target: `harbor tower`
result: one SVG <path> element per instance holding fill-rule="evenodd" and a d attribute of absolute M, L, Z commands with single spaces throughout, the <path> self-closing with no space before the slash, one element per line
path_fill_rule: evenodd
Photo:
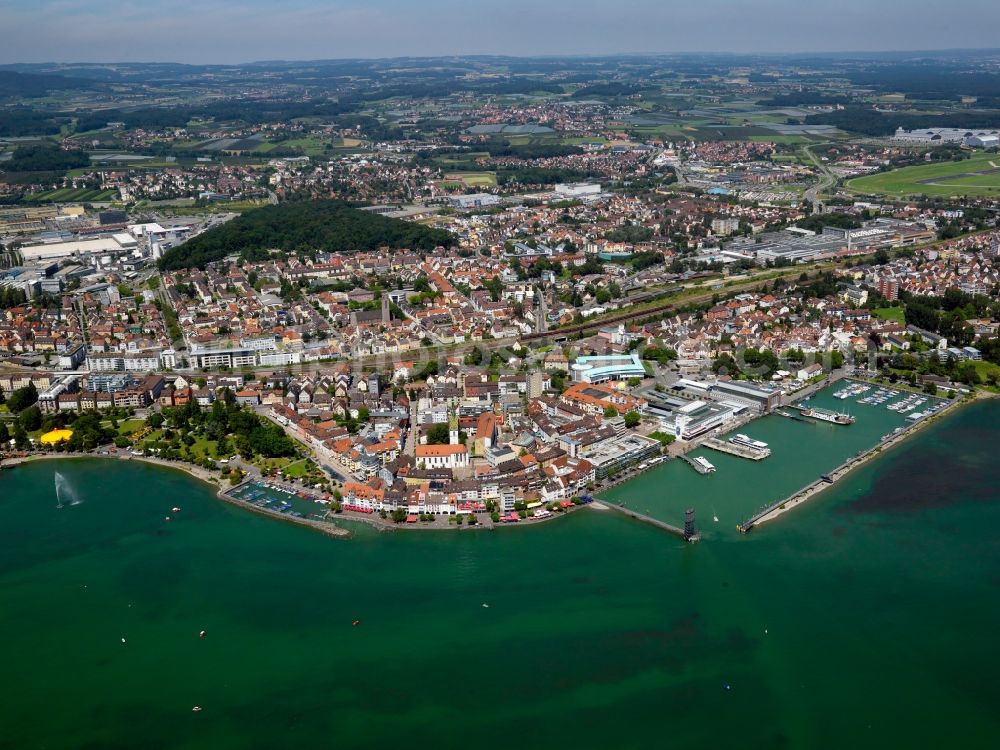
<path fill-rule="evenodd" d="M 685 511 L 684 518 L 684 538 L 687 540 L 694 540 L 697 536 L 697 532 L 695 526 L 695 511 L 693 508 L 689 508 Z"/>

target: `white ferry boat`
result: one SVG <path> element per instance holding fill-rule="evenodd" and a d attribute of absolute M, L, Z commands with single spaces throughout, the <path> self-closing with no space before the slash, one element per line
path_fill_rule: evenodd
<path fill-rule="evenodd" d="M 693 458 L 693 462 L 697 464 L 701 467 L 701 473 L 708 473 L 716 471 L 716 467 L 703 457 L 699 457 Z"/>
<path fill-rule="evenodd" d="M 729 442 L 735 445 L 747 448 L 756 452 L 762 452 L 769 449 L 768 443 L 752 439 L 746 435 L 742 434 L 738 434 L 728 440 Z"/>
<path fill-rule="evenodd" d="M 854 416 L 844 413 L 838 413 L 818 408 L 807 408 L 800 410 L 801 415 L 822 421 L 844 425 L 854 424 L 855 420 Z"/>

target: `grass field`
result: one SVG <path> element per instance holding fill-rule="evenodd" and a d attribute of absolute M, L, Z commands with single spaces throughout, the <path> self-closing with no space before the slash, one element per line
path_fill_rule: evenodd
<path fill-rule="evenodd" d="M 464 172 L 462 173 L 450 173 L 444 176 L 446 181 L 459 181 L 468 186 L 477 187 L 491 187 L 497 185 L 496 174 L 493 172 Z"/>
<path fill-rule="evenodd" d="M 46 191 L 28 196 L 25 200 L 32 202 L 65 202 L 88 201 L 106 201 L 114 199 L 117 195 L 117 190 L 104 190 L 84 188 L 62 188 L 60 189 Z"/>
<path fill-rule="evenodd" d="M 847 189 L 861 193 L 895 195 L 911 195 L 922 194 L 932 196 L 968 195 L 973 196 L 1000 195 L 1000 157 L 995 154 L 977 154 L 969 159 L 958 162 L 950 162 L 924 164 L 856 178 L 846 182 Z M 987 174 L 972 174 L 985 171 Z"/>
<path fill-rule="evenodd" d="M 119 422 L 118 435 L 129 435 L 141 429 L 145 426 L 145 420 L 141 419 L 130 419 Z"/>
<path fill-rule="evenodd" d="M 888 307 L 886 308 L 879 308 L 872 310 L 872 313 L 881 319 L 901 323 L 905 323 L 904 307 Z"/>

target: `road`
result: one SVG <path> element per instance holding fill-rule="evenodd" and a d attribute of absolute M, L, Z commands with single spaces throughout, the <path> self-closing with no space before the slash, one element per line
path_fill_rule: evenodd
<path fill-rule="evenodd" d="M 804 193 L 803 199 L 811 203 L 814 214 L 818 212 L 821 202 L 819 199 L 820 194 L 835 184 L 837 178 L 822 161 L 812 152 L 810 146 L 804 146 L 803 151 L 820 171 L 821 175 L 819 182 Z"/>

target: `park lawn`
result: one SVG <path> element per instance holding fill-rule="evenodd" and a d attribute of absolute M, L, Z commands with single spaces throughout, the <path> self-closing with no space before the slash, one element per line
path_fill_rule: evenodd
<path fill-rule="evenodd" d="M 881 319 L 901 323 L 905 323 L 905 309 L 901 306 L 897 307 L 878 308 L 871 311 Z"/>
<path fill-rule="evenodd" d="M 292 461 L 289 457 L 267 458 L 258 456 L 254 459 L 253 464 L 263 471 L 271 469 L 277 469 L 281 470 Z"/>
<path fill-rule="evenodd" d="M 145 420 L 141 419 L 129 419 L 119 422 L 118 431 L 120 435 L 130 435 L 135 432 L 141 430 L 145 425 Z"/>
<path fill-rule="evenodd" d="M 217 448 L 218 442 L 214 440 L 209 440 L 202 435 L 196 436 L 195 441 L 189 448 L 191 454 L 199 458 L 205 457 L 213 459 L 222 458 L 218 454 Z"/>
<path fill-rule="evenodd" d="M 309 459 L 304 459 L 304 458 L 286 465 L 281 469 L 282 475 L 286 478 L 294 478 L 303 476 L 307 474 L 311 468 Z"/>
<path fill-rule="evenodd" d="M 988 382 L 989 376 L 992 374 L 1000 381 L 1000 366 L 991 362 L 981 360 L 974 363 L 975 368 L 982 382 Z"/>
<path fill-rule="evenodd" d="M 917 165 L 856 178 L 847 181 L 847 187 L 855 192 L 895 195 L 922 194 L 931 195 L 983 195 L 1000 192 L 1000 158 L 995 154 L 977 154 L 966 160 Z M 969 173 L 986 170 L 998 170 L 986 175 L 970 175 Z M 930 185 L 923 180 L 934 180 Z"/>

